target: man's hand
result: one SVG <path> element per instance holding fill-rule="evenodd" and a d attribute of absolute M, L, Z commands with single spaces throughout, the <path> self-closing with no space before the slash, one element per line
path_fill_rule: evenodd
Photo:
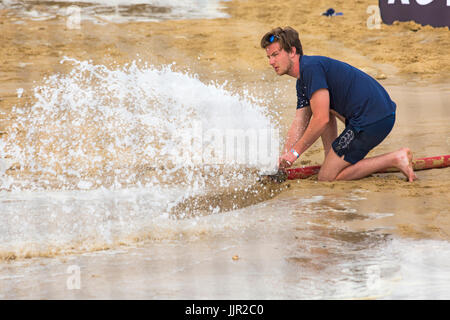
<path fill-rule="evenodd" d="M 282 155 L 279 159 L 278 164 L 280 169 L 284 169 L 289 167 L 297 160 L 297 156 L 295 155 L 290 151 Z"/>

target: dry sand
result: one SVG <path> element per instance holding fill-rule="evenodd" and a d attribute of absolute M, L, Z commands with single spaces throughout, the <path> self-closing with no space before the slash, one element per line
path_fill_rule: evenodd
<path fill-rule="evenodd" d="M 371 154 L 378 154 L 406 146 L 411 148 L 417 157 L 450 154 L 449 102 L 450 98 L 450 31 L 446 28 L 423 27 L 414 23 L 396 23 L 392 26 L 382 25 L 380 29 L 368 29 L 366 24 L 369 17 L 367 7 L 378 1 L 315 1 L 313 6 L 306 0 L 284 1 L 280 3 L 263 0 L 235 0 L 225 3 L 230 19 L 175 21 L 98 25 L 84 21 L 79 29 L 67 29 L 64 18 L 47 21 L 27 21 L 17 25 L 19 19 L 8 16 L 8 11 L 0 11 L 0 24 L 2 32 L 2 45 L 0 49 L 0 111 L 9 113 L 14 105 L 23 104 L 32 97 L 31 88 L 47 76 L 56 72 L 67 72 L 70 66 L 58 62 L 65 56 L 107 65 L 120 65 L 139 58 L 156 65 L 177 62 L 176 69 L 194 71 L 204 80 L 230 81 L 235 88 L 250 86 L 268 91 L 273 86 L 287 84 L 286 95 L 279 98 L 282 131 L 286 132 L 295 108 L 295 89 L 293 80 L 286 77 L 277 78 L 267 63 L 264 51 L 259 46 L 260 36 L 275 26 L 292 26 L 300 32 L 305 55 L 324 55 L 345 61 L 364 70 L 379 80 L 386 87 L 398 106 L 398 117 L 396 126 L 386 141 Z M 298 194 L 306 195 L 342 193 L 358 189 L 365 193 L 366 200 L 361 203 L 361 212 L 395 212 L 395 215 L 371 221 L 341 221 L 355 230 L 390 226 L 393 233 L 406 237 L 419 238 L 450 239 L 450 195 L 450 168 L 418 172 L 419 180 L 413 183 L 406 183 L 400 174 L 376 175 L 356 182 L 318 183 L 313 179 L 290 182 L 291 189 L 279 195 L 280 199 L 292 197 Z M 321 144 L 317 143 L 304 155 L 301 165 L 310 165 L 322 162 Z M 331 6 L 345 15 L 330 18 L 319 15 Z M 19 87 L 25 89 L 23 98 L 18 100 L 16 91 Z M 0 122 L 0 132 L 9 124 Z"/>

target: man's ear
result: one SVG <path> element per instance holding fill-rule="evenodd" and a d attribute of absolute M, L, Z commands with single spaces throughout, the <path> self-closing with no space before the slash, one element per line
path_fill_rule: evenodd
<path fill-rule="evenodd" d="M 297 54 L 296 49 L 295 47 L 291 47 L 291 52 L 290 50 L 289 56 L 292 58 Z"/>

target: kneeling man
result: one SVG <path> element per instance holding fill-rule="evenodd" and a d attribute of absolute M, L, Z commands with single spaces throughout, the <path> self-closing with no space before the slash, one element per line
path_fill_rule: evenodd
<path fill-rule="evenodd" d="M 261 47 L 265 49 L 270 64 L 279 76 L 286 74 L 297 78 L 297 108 L 296 115 L 288 132 L 283 153 L 279 160 L 279 167 L 283 169 L 290 166 L 321 136 L 325 152 L 325 159 L 318 176 L 319 181 L 350 180 L 359 179 L 386 168 L 396 167 L 405 175 L 410 182 L 417 179 L 412 167 L 412 154 L 407 147 L 390 153 L 364 159 L 371 149 L 381 143 L 392 130 L 395 120 L 396 105 L 391 99 L 385 89 L 374 79 L 360 70 L 346 63 L 322 56 L 304 56 L 298 32 L 289 27 L 277 28 L 265 34 L 261 40 Z M 345 123 L 345 129 L 338 137 L 336 117 Z"/>

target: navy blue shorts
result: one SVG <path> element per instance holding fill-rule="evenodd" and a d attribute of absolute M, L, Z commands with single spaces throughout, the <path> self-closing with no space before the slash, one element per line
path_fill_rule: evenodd
<path fill-rule="evenodd" d="M 350 125 L 347 121 L 345 130 L 336 139 L 332 144 L 332 147 L 336 154 L 340 157 L 344 156 L 344 160 L 352 164 L 354 164 L 364 158 L 369 152 L 371 150 L 383 141 L 392 129 L 395 122 L 395 113 L 389 116 L 372 124 L 360 128 L 356 128 Z"/>

